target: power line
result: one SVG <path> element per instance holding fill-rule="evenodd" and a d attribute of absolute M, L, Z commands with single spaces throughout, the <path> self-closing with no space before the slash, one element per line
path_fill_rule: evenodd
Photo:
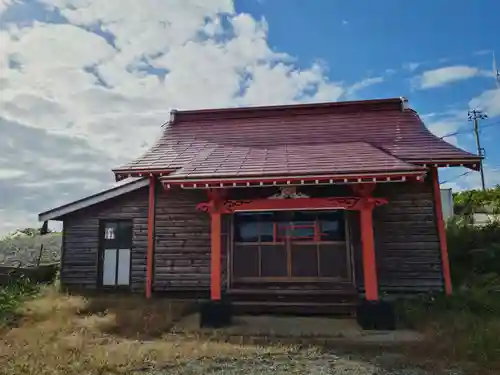
<path fill-rule="evenodd" d="M 474 133 L 475 133 L 478 155 L 482 157 L 484 156 L 484 150 L 481 146 L 480 142 L 479 129 L 479 120 L 486 119 L 487 115 L 483 113 L 483 112 L 479 110 L 474 109 L 468 111 L 468 120 L 473 121 L 474 125 Z M 482 188 L 484 192 L 486 189 L 485 185 L 484 170 L 481 161 L 480 165 L 480 169 Z"/>
<path fill-rule="evenodd" d="M 442 139 L 457 135 L 467 133 L 471 131 L 471 129 L 461 129 L 463 130 L 458 130 L 454 132 L 447 134 L 439 138 L 440 139 Z"/>
<path fill-rule="evenodd" d="M 442 182 L 440 182 L 440 185 L 454 181 L 471 173 L 472 173 L 472 171 L 468 171 L 463 173 L 458 176 L 452 178 Z"/>
<path fill-rule="evenodd" d="M 457 135 L 468 133 L 473 131 L 473 129 L 468 129 L 462 128 L 464 129 L 460 129 L 451 133 L 449 133 L 438 138 L 441 139 L 442 139 L 450 137 Z M 493 126 L 500 125 L 500 122 L 496 122 L 494 123 L 490 123 L 483 126 L 482 127 L 480 130 L 482 132 L 484 129 L 489 128 Z"/>

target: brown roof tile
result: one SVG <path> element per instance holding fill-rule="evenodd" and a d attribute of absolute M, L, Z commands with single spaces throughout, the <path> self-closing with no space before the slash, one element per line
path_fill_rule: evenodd
<path fill-rule="evenodd" d="M 416 112 L 402 109 L 401 99 L 387 99 L 361 102 L 347 102 L 304 105 L 176 112 L 174 123 L 168 125 L 159 141 L 141 157 L 132 162 L 114 170 L 115 173 L 134 171 L 163 170 L 176 170 L 171 177 L 223 176 L 272 175 L 280 174 L 319 173 L 412 170 L 411 162 L 462 161 L 478 162 L 480 158 L 476 155 L 464 151 L 434 136 L 425 126 Z"/>
<path fill-rule="evenodd" d="M 338 143 L 307 145 L 299 145 L 292 147 L 285 145 L 278 145 L 274 147 L 264 148 L 221 146 L 215 147 L 206 155 L 201 154 L 168 176 L 174 179 L 183 178 L 219 177 L 244 177 L 252 175 L 269 176 L 278 175 L 344 174 L 356 172 L 365 172 L 363 173 L 386 171 L 394 172 L 420 170 L 416 166 L 405 162 L 365 142 L 352 142 L 348 143 Z"/>

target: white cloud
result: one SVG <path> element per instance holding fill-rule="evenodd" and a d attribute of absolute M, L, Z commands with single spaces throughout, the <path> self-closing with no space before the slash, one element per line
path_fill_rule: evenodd
<path fill-rule="evenodd" d="M 451 188 L 453 192 L 475 189 L 481 189 L 482 186 L 481 181 L 481 176 L 479 171 L 474 171 L 464 168 L 447 168 L 440 172 L 440 176 L 441 188 Z M 486 162 L 484 165 L 484 171 L 486 187 L 490 188 L 500 184 L 500 168 L 491 166 Z"/>
<path fill-rule="evenodd" d="M 476 68 L 467 66 L 451 66 L 433 70 L 425 71 L 421 76 L 417 78 L 417 82 L 418 86 L 422 89 L 426 89 L 439 87 L 451 83 L 459 81 L 468 79 L 481 74 L 480 70 Z"/>
<path fill-rule="evenodd" d="M 500 88 L 497 89 L 487 90 L 477 97 L 471 100 L 469 104 L 470 108 L 476 108 L 485 111 L 488 115 L 490 117 L 500 116 Z"/>
<path fill-rule="evenodd" d="M 24 171 L 20 170 L 4 168 L 0 168 L 0 180 L 5 180 L 14 179 L 22 176 L 26 173 Z M 5 182 L 6 181 L 2 182 L 5 183 Z"/>
<path fill-rule="evenodd" d="M 423 64 L 420 62 L 411 62 L 403 65 L 403 68 L 408 70 L 410 71 L 414 71 Z"/>
<path fill-rule="evenodd" d="M 480 189 L 482 185 L 481 184 L 481 177 L 479 172 L 474 171 L 462 177 L 457 179 L 457 185 L 461 187 L 463 190 L 476 189 Z M 500 168 L 492 167 L 485 163 L 484 167 L 485 183 L 487 188 L 493 187 L 500 184 Z"/>
<path fill-rule="evenodd" d="M 484 49 L 486 50 L 479 50 L 474 52 L 473 55 L 479 56 L 484 55 L 491 54 L 492 52 L 492 50 Z"/>
<path fill-rule="evenodd" d="M 15 225 L 22 226 L 33 225 L 37 213 L 53 206 L 94 192 L 113 183 L 110 169 L 137 156 L 161 134 L 160 125 L 167 120 L 170 108 L 194 108 L 336 100 L 346 91 L 341 83 L 328 82 L 323 64 L 318 63 L 306 68 L 298 68 L 291 57 L 270 47 L 267 39 L 268 26 L 265 20 L 259 20 L 247 14 L 237 14 L 231 0 L 38 0 L 37 11 L 45 5 L 47 15 L 56 12 L 67 20 L 59 24 L 38 21 L 6 24 L 0 32 L 0 84 L 2 91 L 0 98 L 0 162 L 10 167 L 2 176 L 17 174 L 15 179 L 3 179 L 0 188 L 0 234 Z M 22 1 L 0 0 L 0 11 L 19 5 Z M 36 0 L 23 1 L 22 7 L 34 6 Z M 37 20 L 51 19 L 42 15 Z"/>
<path fill-rule="evenodd" d="M 443 140 L 456 146 L 474 153 L 477 151 L 472 146 L 473 142 L 469 142 L 472 138 L 472 126 L 463 113 L 467 114 L 466 109 L 462 110 L 453 109 L 439 113 L 430 113 L 422 115 L 421 117 L 431 132 L 438 137 L 443 138 Z"/>
<path fill-rule="evenodd" d="M 13 4 L 14 0 L 0 0 L 0 14 L 2 14 L 9 6 Z"/>
<path fill-rule="evenodd" d="M 358 92 L 370 86 L 384 82 L 384 78 L 379 76 L 380 77 L 373 77 L 361 80 L 362 81 L 357 82 L 351 86 L 347 89 L 347 95 L 349 96 L 353 96 Z"/>

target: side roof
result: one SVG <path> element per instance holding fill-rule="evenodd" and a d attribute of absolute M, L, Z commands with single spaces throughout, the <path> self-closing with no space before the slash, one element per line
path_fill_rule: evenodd
<path fill-rule="evenodd" d="M 284 151 L 294 158 L 307 148 L 324 149 L 324 154 L 316 153 L 316 160 L 309 160 L 308 171 L 312 174 L 325 170 L 320 160 L 325 160 L 332 154 L 327 151 L 345 148 L 347 144 L 369 144 L 374 153 L 364 153 L 364 160 L 356 159 L 356 165 L 361 166 L 368 164 L 382 152 L 387 154 L 386 159 L 399 159 L 401 163 L 418 165 L 438 163 L 453 165 L 464 165 L 475 168 L 480 162 L 480 157 L 460 149 L 438 138 L 429 131 L 415 111 L 407 108 L 407 100 L 400 98 L 390 99 L 279 106 L 197 110 L 191 111 L 173 111 L 171 119 L 158 142 L 139 158 L 114 170 L 117 180 L 131 176 L 139 176 L 151 173 L 165 176 L 174 172 L 180 175 L 189 170 L 189 177 L 197 177 L 198 170 L 204 176 L 220 176 L 223 170 L 231 171 L 229 177 L 250 173 L 258 173 L 263 165 L 267 173 L 281 174 L 287 161 L 276 156 Z M 351 164 L 349 158 L 344 158 L 344 164 L 336 167 L 344 170 Z M 269 161 L 267 155 L 276 155 Z M 384 162 L 380 167 L 384 171 Z"/>
<path fill-rule="evenodd" d="M 75 201 L 52 209 L 41 213 L 38 216 L 39 221 L 44 222 L 48 220 L 58 220 L 67 215 L 82 209 L 99 203 L 119 196 L 139 189 L 149 185 L 149 179 L 144 178 L 136 180 L 130 182 L 98 193 Z"/>

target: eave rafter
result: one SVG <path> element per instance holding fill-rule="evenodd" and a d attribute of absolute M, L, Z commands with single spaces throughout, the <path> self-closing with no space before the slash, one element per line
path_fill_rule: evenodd
<path fill-rule="evenodd" d="M 207 189 L 249 187 L 283 186 L 292 185 L 290 186 L 312 185 L 347 184 L 372 183 L 397 182 L 414 181 L 423 181 L 427 172 L 425 170 L 402 173 L 384 174 L 360 175 L 312 176 L 297 176 L 271 177 L 239 178 L 216 179 L 212 178 L 200 179 L 186 179 L 162 178 L 160 180 L 166 190 L 176 186 L 186 189 Z"/>

